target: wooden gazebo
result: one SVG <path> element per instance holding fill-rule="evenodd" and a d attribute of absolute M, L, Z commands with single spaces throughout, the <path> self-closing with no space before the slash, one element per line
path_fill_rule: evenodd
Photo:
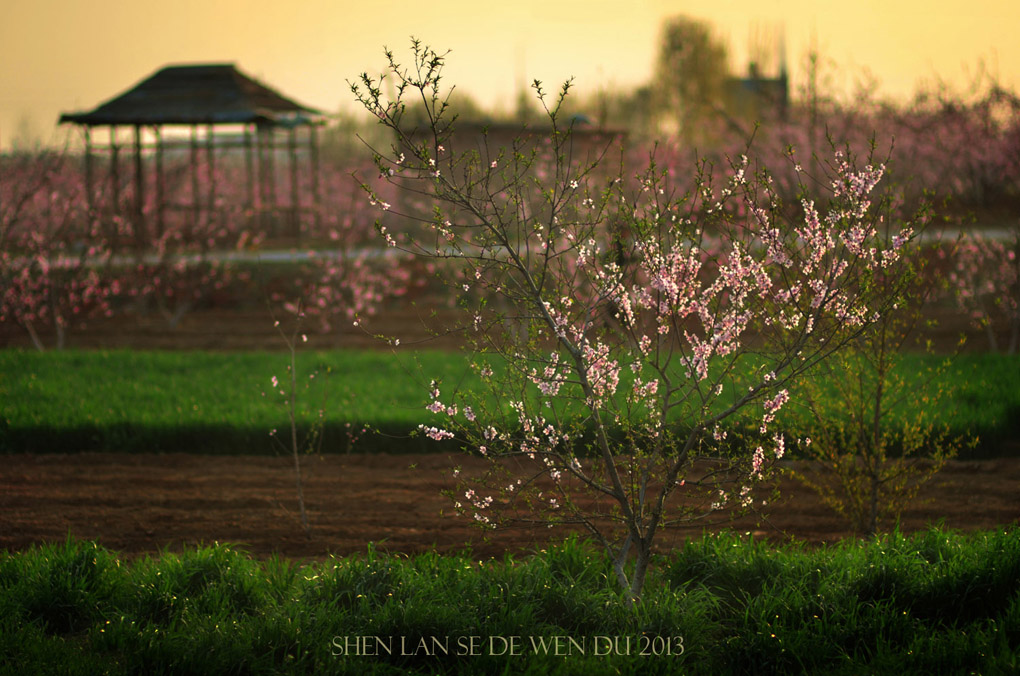
<path fill-rule="evenodd" d="M 245 210 L 271 231 L 265 234 L 299 237 L 302 212 L 310 212 L 317 219 L 320 194 L 317 127 L 326 121 L 322 112 L 297 103 L 239 71 L 233 63 L 166 66 L 131 89 L 87 112 L 61 114 L 60 122 L 80 125 L 84 134 L 85 179 L 90 211 L 94 211 L 95 187 L 109 187 L 113 212 L 133 219 L 138 246 L 145 246 L 154 234 L 162 234 L 167 209 L 191 210 L 195 216 L 215 210 L 221 187 L 217 186 L 215 166 L 231 148 L 244 151 Z M 168 151 L 190 156 L 191 198 L 186 205 L 167 196 L 164 159 Z M 133 195 L 126 208 L 122 207 L 121 185 L 132 185 L 120 176 L 131 167 L 121 167 L 121 129 L 133 129 Z M 281 200 L 277 184 L 277 154 L 282 150 L 289 160 L 289 200 Z M 311 180 L 305 195 L 300 194 L 301 155 L 305 155 Z M 280 215 L 288 215 L 290 233 L 275 232 Z M 107 157 L 105 176 L 97 176 L 97 158 Z M 146 176 L 146 158 L 152 158 L 154 176 Z M 203 192 L 200 179 L 200 164 L 207 177 Z M 94 132 L 108 127 L 105 139 Z M 156 195 L 146 195 L 147 182 Z M 149 209 L 145 208 L 147 198 L 154 198 Z"/>

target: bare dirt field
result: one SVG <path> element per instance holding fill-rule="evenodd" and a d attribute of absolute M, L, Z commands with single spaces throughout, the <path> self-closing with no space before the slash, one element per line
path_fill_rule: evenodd
<path fill-rule="evenodd" d="M 256 303 L 240 307 L 201 309 L 187 314 L 173 327 L 157 312 L 115 314 L 111 317 L 94 317 L 68 331 L 66 345 L 70 349 L 121 349 L 222 351 L 247 350 L 286 351 L 286 342 L 274 324 L 275 318 L 265 306 Z M 453 349 L 461 346 L 456 334 L 437 336 L 443 326 L 450 326 L 462 319 L 461 313 L 450 307 L 429 302 L 420 304 L 395 300 L 391 306 L 380 310 L 375 317 L 362 318 L 360 328 L 346 320 L 336 321 L 328 332 L 323 332 L 315 320 L 309 319 L 300 330 L 309 340 L 300 346 L 304 350 L 361 349 L 391 349 L 387 343 L 376 336 L 399 336 L 403 345 L 431 349 Z M 13 323 L 0 323 L 0 348 L 34 349 L 28 332 Z M 39 333 L 46 347 L 54 346 L 53 330 L 39 326 Z M 280 317 L 289 332 L 291 316 L 284 313 Z"/>
<path fill-rule="evenodd" d="M 274 319 L 291 320 L 287 313 L 275 318 L 266 306 L 252 301 L 233 298 L 223 306 L 193 310 L 173 326 L 157 311 L 116 313 L 111 317 L 95 317 L 68 330 L 66 347 L 74 349 L 126 349 L 219 351 L 248 350 L 285 351 L 287 344 L 274 325 Z M 335 320 L 327 332 L 320 331 L 317 321 L 310 318 L 301 330 L 308 338 L 300 349 L 391 349 L 390 345 L 377 336 L 398 337 L 404 348 L 437 349 L 457 349 L 463 345 L 462 333 L 448 329 L 463 324 L 465 315 L 444 297 L 420 296 L 412 298 L 391 299 L 372 316 L 363 318 L 357 328 L 349 320 Z M 931 340 L 934 349 L 950 353 L 957 349 L 961 335 L 967 336 L 964 351 L 984 351 L 988 344 L 985 333 L 971 325 L 967 318 L 950 305 L 930 308 L 927 318 L 935 324 L 917 337 Z M 0 323 L 0 348 L 33 349 L 28 332 L 13 323 Z M 40 325 L 37 330 L 47 348 L 54 345 L 53 330 Z M 1000 344 L 1006 344 L 1008 336 L 1000 335 Z"/>
<path fill-rule="evenodd" d="M 478 466 L 467 458 L 439 454 L 422 456 L 355 455 L 307 457 L 306 501 L 312 526 L 311 538 L 304 536 L 298 517 L 292 466 L 285 457 L 212 457 L 182 454 L 152 455 L 54 454 L 50 455 L 7 455 L 0 464 L 0 549 L 21 550 L 35 543 L 61 541 L 69 535 L 96 541 L 129 557 L 204 543 L 235 543 L 261 558 L 275 553 L 302 560 L 364 552 L 369 541 L 389 552 L 456 551 L 470 545 L 475 557 L 501 556 L 506 551 L 524 555 L 565 534 L 561 531 L 514 529 L 485 533 L 471 526 L 469 519 L 454 514 L 448 499 L 439 492 L 455 485 L 450 470 L 458 464 L 470 472 Z M 941 521 L 946 528 L 967 531 L 1020 523 L 1020 458 L 952 463 L 923 490 L 920 500 L 902 516 L 901 529 L 907 533 Z M 746 518 L 727 527 L 778 542 L 792 540 L 813 544 L 854 536 L 836 514 L 821 504 L 814 494 L 789 480 L 783 480 L 783 496 L 766 524 Z M 701 534 L 703 525 L 663 533 L 659 543 L 665 550 Z"/>

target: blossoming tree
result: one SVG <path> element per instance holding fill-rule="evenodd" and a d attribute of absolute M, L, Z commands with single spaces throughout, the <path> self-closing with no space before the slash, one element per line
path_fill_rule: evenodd
<path fill-rule="evenodd" d="M 1015 354 L 1020 347 L 1020 252 L 1020 227 L 1016 227 L 1008 240 L 997 239 L 977 233 L 969 233 L 962 237 L 956 252 L 954 268 L 948 275 L 959 305 L 977 326 L 985 327 L 991 351 L 1000 351 L 1000 335 L 1006 335 L 1006 342 L 1002 349 L 1009 354 Z"/>
<path fill-rule="evenodd" d="M 317 320 L 323 333 L 329 332 L 336 324 L 374 316 L 386 302 L 404 296 L 419 280 L 413 279 L 410 256 L 402 252 L 380 247 L 373 228 L 374 208 L 362 199 L 360 187 L 348 173 L 332 168 L 324 172 L 325 203 L 321 211 L 321 219 L 311 233 L 324 243 L 304 265 L 294 280 L 304 313 Z M 284 302 L 285 310 L 297 315 L 298 302 Z"/>
<path fill-rule="evenodd" d="M 12 322 L 25 329 L 40 352 L 46 348 L 46 334 L 52 331 L 54 348 L 63 349 L 68 330 L 90 317 L 110 313 L 109 295 L 118 282 L 107 272 L 110 246 L 97 218 L 86 207 L 84 185 L 65 153 L 47 153 L 37 157 L 12 155 L 0 161 L 0 322 Z"/>
<path fill-rule="evenodd" d="M 477 371 L 503 404 L 487 411 L 474 393 L 433 383 L 429 408 L 438 420 L 422 430 L 437 441 L 456 437 L 492 462 L 492 472 L 463 488 L 458 507 L 489 527 L 520 519 L 582 526 L 604 545 L 628 603 L 639 599 L 657 535 L 671 525 L 715 515 L 727 507 L 751 508 L 760 497 L 759 486 L 789 445 L 773 420 L 789 399 L 789 384 L 861 333 L 897 300 L 901 289 L 900 249 L 913 235 L 907 223 L 890 239 L 879 237 L 871 198 L 885 167 L 856 167 L 851 156 L 835 155 L 829 205 L 804 200 L 799 220 L 789 223 L 764 171 L 754 172 L 745 159 L 735 162 L 723 184 L 714 184 L 703 171 L 686 190 L 652 161 L 633 179 L 604 180 L 597 168 L 609 160 L 601 153 L 579 154 L 559 112 L 569 84 L 552 100 L 534 83 L 551 125 L 545 142 L 516 142 L 509 148 L 452 149 L 441 78 L 444 56 L 414 41 L 414 65 L 402 67 L 388 51 L 394 97 L 384 97 L 382 82 L 365 75 L 351 87 L 357 99 L 395 135 L 393 147 L 377 152 L 379 174 L 432 199 L 429 237 L 403 237 L 381 232 L 391 246 L 459 264 L 458 289 L 465 292 L 466 330 L 475 336 Z M 401 115 L 409 101 L 424 102 L 430 122 L 426 137 L 405 130 Z"/>

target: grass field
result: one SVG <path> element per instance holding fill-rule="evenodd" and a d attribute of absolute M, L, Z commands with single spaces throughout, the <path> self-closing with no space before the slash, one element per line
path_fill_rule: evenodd
<path fill-rule="evenodd" d="M 286 399 L 278 391 L 288 387 L 289 355 L 269 353 L 230 353 L 113 351 L 40 353 L 0 350 L 0 395 L 4 400 L 0 434 L 0 447 L 10 451 L 189 451 L 208 453 L 273 453 L 269 431 L 289 426 Z M 405 439 L 387 445 L 386 435 L 404 436 L 429 416 L 424 410 L 427 382 L 415 375 L 419 368 L 430 374 L 465 368 L 462 358 L 439 352 L 420 355 L 341 351 L 326 353 L 307 353 L 298 355 L 298 418 L 304 429 L 324 410 L 325 452 L 348 451 L 347 433 L 369 425 L 383 433 L 358 446 L 360 451 L 383 450 L 411 452 L 419 446 Z M 271 380 L 275 375 L 280 385 L 274 390 Z"/>
<path fill-rule="evenodd" d="M 288 426 L 285 398 L 277 390 L 289 387 L 286 354 L 116 351 L 75 351 L 44 353 L 8 350 L 0 352 L 0 450 L 11 452 L 71 452 L 93 450 L 128 452 L 188 451 L 206 453 L 272 453 L 274 448 L 268 432 Z M 420 423 L 435 423 L 434 417 L 426 411 L 428 382 L 434 377 L 463 388 L 479 387 L 464 355 L 450 352 L 394 353 L 368 351 L 298 353 L 298 420 L 307 429 L 323 410 L 324 436 L 322 452 L 416 452 L 436 448 L 431 441 L 406 436 Z M 972 454 L 989 456 L 1000 453 L 1003 441 L 1020 437 L 1020 358 L 991 355 L 959 355 L 946 377 L 955 394 L 941 402 L 938 414 L 955 432 L 976 434 L 981 441 Z M 906 354 L 900 365 L 905 373 L 917 373 L 939 362 L 939 357 Z M 349 432 L 357 434 L 366 425 L 374 429 L 351 446 Z M 799 412 L 791 405 L 787 425 L 795 429 Z M 275 391 L 270 381 L 274 375 L 280 383 Z"/>
<path fill-rule="evenodd" d="M 608 562 L 591 547 L 573 540 L 526 558 L 478 561 L 467 553 L 457 556 L 420 555 L 412 558 L 375 554 L 301 565 L 287 560 L 256 561 L 225 544 L 128 562 L 89 542 L 73 541 L 0 556 L 0 665 L 27 673 L 347 674 L 452 673 L 720 674 L 1016 673 L 1020 659 L 1020 531 L 1003 530 L 965 535 L 933 530 L 905 537 L 896 533 L 865 544 L 856 541 L 811 551 L 791 547 L 774 549 L 735 535 L 706 536 L 658 560 L 641 604 L 630 610 L 619 601 Z"/>

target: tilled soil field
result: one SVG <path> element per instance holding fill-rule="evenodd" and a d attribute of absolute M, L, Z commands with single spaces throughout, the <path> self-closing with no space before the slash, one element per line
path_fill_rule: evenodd
<path fill-rule="evenodd" d="M 290 316 L 284 312 L 276 318 L 264 304 L 234 298 L 226 306 L 194 310 L 172 325 L 158 312 L 151 310 L 145 313 L 121 312 L 109 317 L 93 318 L 68 330 L 65 347 L 77 349 L 133 349 L 222 351 L 241 350 L 285 351 L 286 342 L 273 322 L 278 318 L 289 323 Z M 362 318 L 358 327 L 348 320 L 334 320 L 326 332 L 315 319 L 309 317 L 300 331 L 308 337 L 300 349 L 392 349 L 380 336 L 399 338 L 402 348 L 455 349 L 463 345 L 463 333 L 449 328 L 465 324 L 465 315 L 447 298 L 421 296 L 413 298 L 390 299 L 372 316 Z M 976 351 L 988 349 L 987 336 L 954 307 L 944 304 L 930 309 L 926 317 L 934 323 L 919 338 L 930 339 L 935 349 L 951 352 L 957 349 L 961 334 L 967 337 L 963 350 Z M 33 343 L 25 329 L 9 322 L 0 324 L 0 348 L 32 349 Z M 47 348 L 55 344 L 52 330 L 40 325 L 36 330 Z M 1008 335 L 998 335 L 1000 346 L 1008 343 Z"/>
<path fill-rule="evenodd" d="M 306 457 L 306 497 L 312 536 L 306 537 L 299 522 L 292 461 L 283 457 L 214 457 L 191 455 L 46 454 L 5 456 L 0 464 L 0 549 L 21 550 L 35 543 L 61 541 L 69 535 L 96 541 L 129 557 L 213 542 L 238 544 L 259 558 L 275 554 L 304 560 L 366 551 L 368 543 L 389 552 L 458 551 L 469 545 L 475 557 L 501 556 L 505 552 L 526 554 L 565 534 L 562 530 L 516 529 L 483 532 L 472 526 L 469 519 L 455 514 L 441 490 L 454 487 L 451 469 L 458 464 L 468 473 L 481 468 L 476 459 L 439 454 L 420 456 L 355 455 Z M 923 490 L 917 502 L 902 515 L 901 530 L 909 532 L 941 522 L 946 528 L 968 531 L 1020 523 L 1020 459 L 952 462 Z M 804 487 L 784 478 L 781 497 L 765 523 L 747 518 L 724 526 L 778 542 L 794 540 L 812 545 L 854 536 L 841 519 Z M 701 536 L 703 524 L 664 532 L 659 542 L 663 549 L 679 546 L 688 538 Z"/>

